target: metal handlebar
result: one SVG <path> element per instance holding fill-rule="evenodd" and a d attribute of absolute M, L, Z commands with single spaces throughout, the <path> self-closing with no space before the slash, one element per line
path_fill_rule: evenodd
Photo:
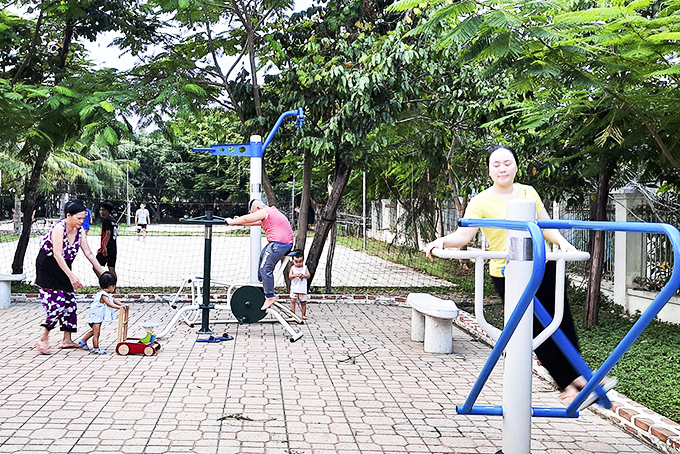
<path fill-rule="evenodd" d="M 470 250 L 446 249 L 435 248 L 431 252 L 433 256 L 448 259 L 468 259 L 475 260 L 475 316 L 480 326 L 494 341 L 498 340 L 501 330 L 488 323 L 484 315 L 484 294 L 483 283 L 484 279 L 483 266 L 485 259 L 507 259 L 507 251 L 486 251 L 474 249 Z M 564 292 L 563 281 L 557 280 L 555 291 L 555 313 L 551 322 L 539 335 L 534 338 L 533 347 L 535 349 L 552 336 L 559 327 L 563 318 L 564 306 Z M 585 261 L 590 259 L 590 253 L 581 251 L 570 251 L 568 252 L 550 252 L 546 253 L 547 260 L 557 261 L 557 276 L 563 276 L 565 269 L 564 261 Z"/>
<path fill-rule="evenodd" d="M 540 229 L 534 222 L 491 219 L 462 219 L 466 224 L 461 226 L 480 227 L 486 227 L 519 230 L 528 230 L 532 240 L 533 260 L 531 277 L 514 310 L 508 320 L 496 343 L 464 405 L 458 407 L 458 413 L 469 414 L 484 385 L 501 356 L 511 337 L 517 327 L 539 287 L 543 277 L 545 264 L 546 254 L 543 237 Z"/>

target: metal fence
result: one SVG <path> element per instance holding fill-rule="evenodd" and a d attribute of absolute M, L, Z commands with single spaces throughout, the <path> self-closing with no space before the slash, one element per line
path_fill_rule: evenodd
<path fill-rule="evenodd" d="M 614 277 L 614 256 L 615 258 L 614 232 L 605 232 L 605 244 L 603 274 L 603 280 L 613 281 Z M 591 231 L 572 229 L 561 232 L 569 242 L 579 250 L 588 251 L 590 239 Z M 560 218 L 566 220 L 573 220 L 586 221 L 590 220 L 590 207 L 585 207 L 574 206 L 566 207 L 561 213 Z M 580 274 L 586 274 L 588 267 L 588 262 L 569 262 L 568 266 L 571 272 L 576 272 Z M 615 221 L 615 210 L 613 205 L 608 205 L 607 210 L 607 221 Z"/>
<path fill-rule="evenodd" d="M 643 264 L 643 275 L 635 278 L 635 283 L 643 290 L 659 290 L 666 284 L 672 271 L 674 262 L 671 242 L 666 235 L 658 234 L 644 234 Z M 650 201 L 651 204 L 640 205 L 633 210 L 633 214 L 642 222 L 662 222 L 680 226 L 680 214 L 675 207 L 656 201 Z"/>

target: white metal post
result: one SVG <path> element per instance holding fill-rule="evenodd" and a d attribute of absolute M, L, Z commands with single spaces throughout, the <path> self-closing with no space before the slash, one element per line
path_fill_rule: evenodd
<path fill-rule="evenodd" d="M 258 135 L 252 135 L 250 139 L 252 153 L 250 159 L 250 200 L 262 200 L 262 138 Z M 250 256 L 250 275 L 251 283 L 255 283 L 259 282 L 258 275 L 259 260 L 261 248 L 261 226 L 250 226 L 250 237 L 251 241 Z M 259 149 L 259 153 L 254 151 Z"/>
<path fill-rule="evenodd" d="M 505 350 L 503 385 L 503 427 L 502 454 L 529 454 L 531 441 L 531 396 L 533 323 L 533 301 L 527 309 Z M 505 268 L 505 321 L 507 322 L 530 279 L 533 263 L 533 249 L 529 231 L 507 230 L 507 243 L 508 259 Z M 525 199 L 517 199 L 509 202 L 507 209 L 507 220 L 535 221 L 535 202 Z"/>
<path fill-rule="evenodd" d="M 131 218 L 131 204 L 129 196 L 129 164 L 130 163 L 126 164 L 126 200 L 127 204 L 126 215 L 126 222 L 128 226 L 130 226 Z"/>

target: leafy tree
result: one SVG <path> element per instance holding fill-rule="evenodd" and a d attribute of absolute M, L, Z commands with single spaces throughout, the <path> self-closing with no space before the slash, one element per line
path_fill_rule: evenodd
<path fill-rule="evenodd" d="M 234 157 L 220 157 L 192 152 L 191 147 L 203 147 L 218 143 L 237 143 L 241 139 L 234 131 L 234 114 L 226 114 L 221 110 L 204 110 L 166 122 L 166 130 L 141 134 L 121 147 L 124 153 L 138 164 L 130 178 L 135 189 L 135 197 L 139 200 L 151 201 L 156 209 L 160 204 L 187 198 L 211 203 L 218 200 L 242 201 L 243 193 L 242 188 L 248 184 L 249 176 L 249 164 L 247 160 Z M 153 213 L 157 221 L 160 220 L 161 212 L 157 208 Z"/>
<path fill-rule="evenodd" d="M 677 110 L 677 62 L 674 56 L 677 49 L 673 36 L 680 25 L 677 1 L 595 2 L 572 3 L 505 0 L 484 6 L 468 1 L 441 5 L 422 29 L 434 27 L 442 20 L 454 23 L 452 30 L 441 36 L 440 45 L 460 45 L 468 62 L 485 64 L 492 72 L 509 71 L 513 76 L 515 89 L 521 96 L 515 114 L 519 128 L 538 136 L 536 140 L 527 135 L 525 145 L 546 158 L 536 173 L 539 178 L 549 172 L 571 174 L 566 180 L 576 183 L 592 176 L 596 195 L 593 207 L 594 218 L 601 220 L 611 180 L 620 168 L 629 173 L 649 164 L 662 171 L 662 179 L 673 178 L 677 171 L 668 169 L 668 164 L 677 168 L 677 116 L 667 115 L 672 110 Z M 587 320 L 596 324 L 602 259 L 602 237 L 591 248 L 592 253 Z M 414 1 L 402 0 L 398 7 L 406 9 L 418 6 Z"/>
<path fill-rule="evenodd" d="M 410 67 L 423 60 L 427 51 L 410 45 L 402 40 L 395 16 L 383 12 L 386 4 L 377 2 L 370 4 L 330 2 L 326 7 L 313 8 L 293 16 L 276 38 L 282 47 L 275 60 L 283 72 L 271 83 L 278 95 L 277 104 L 271 104 L 276 108 L 281 105 L 303 105 L 308 119 L 304 129 L 305 137 L 296 142 L 298 146 L 309 150 L 314 162 L 326 162 L 332 165 L 332 188 L 317 223 L 313 242 L 307 257 L 307 265 L 314 276 L 322 248 L 335 222 L 337 211 L 355 165 L 364 166 L 375 157 L 380 155 L 383 148 L 393 146 L 391 138 L 379 133 L 381 127 L 397 125 L 410 101 L 418 98 Z"/>
<path fill-rule="evenodd" d="M 94 144 L 101 150 L 114 149 L 119 137 L 128 130 L 127 125 L 116 119 L 115 112 L 132 92 L 125 92 L 126 85 L 113 70 L 93 70 L 85 58 L 83 46 L 77 43 L 79 39 L 94 39 L 99 33 L 124 28 L 128 34 L 124 40 L 134 41 L 131 34 L 140 30 L 147 34 L 159 24 L 147 17 L 145 10 L 134 3 L 119 1 L 92 1 L 84 2 L 63 0 L 59 2 L 0 2 L 3 7 L 18 4 L 27 15 L 34 14 L 38 17 L 33 21 L 10 14 L 4 9 L 0 15 L 0 84 L 3 103 L 0 120 L 7 127 L 2 134 L 3 144 L 17 144 L 14 156 L 28 167 L 23 187 L 24 197 L 24 226 L 12 266 L 13 273 L 22 273 L 26 248 L 29 240 L 31 217 L 46 163 L 53 152 L 82 154 Z"/>
<path fill-rule="evenodd" d="M 174 27 L 163 42 L 161 52 L 133 71 L 134 76 L 148 84 L 137 107 L 138 113 L 149 120 L 163 125 L 166 115 L 174 116 L 178 110 L 184 110 L 191 104 L 195 96 L 207 97 L 211 107 L 220 106 L 224 113 L 235 114 L 242 126 L 241 133 L 245 137 L 255 134 L 264 135 L 269 125 L 263 115 L 260 74 L 268 65 L 264 49 L 276 45 L 267 29 L 271 23 L 281 17 L 293 4 L 292 0 L 278 1 L 267 0 L 219 2 L 203 1 L 152 0 L 152 4 L 171 17 L 168 21 Z M 270 203 L 275 203 L 276 197 L 268 178 L 266 166 L 263 166 L 263 184 L 266 195 Z"/>

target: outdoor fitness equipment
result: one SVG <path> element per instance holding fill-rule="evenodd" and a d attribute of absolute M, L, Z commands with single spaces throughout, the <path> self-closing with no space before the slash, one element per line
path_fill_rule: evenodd
<path fill-rule="evenodd" d="M 464 405 L 457 405 L 458 414 L 496 415 L 503 417 L 502 450 L 496 454 L 526 454 L 530 452 L 531 416 L 574 418 L 579 417 L 579 411 L 596 401 L 607 408 L 611 406 L 605 391 L 600 385 L 615 365 L 654 318 L 680 286 L 680 273 L 675 269 L 680 260 L 680 231 L 671 225 L 655 223 L 553 220 L 535 219 L 535 205 L 533 201 L 519 199 L 508 202 L 508 219 L 460 219 L 459 224 L 463 227 L 485 227 L 507 229 L 507 252 L 433 250 L 434 255 L 444 258 L 472 258 L 476 260 L 475 312 L 480 325 L 497 341 Z M 669 281 L 596 372 L 591 371 L 576 349 L 559 328 L 564 308 L 562 283 L 566 260 L 588 260 L 588 253 L 546 253 L 541 229 L 572 229 L 658 233 L 666 234 L 673 247 L 674 267 Z M 531 406 L 531 352 L 551 335 L 576 370 L 589 381 L 567 408 L 539 408 Z M 506 286 L 505 305 L 506 322 L 503 331 L 496 330 L 483 319 L 483 262 L 485 258 L 506 259 L 505 274 L 506 282 L 514 282 L 513 286 Z M 504 350 L 506 355 L 503 377 L 503 406 L 476 406 L 475 402 Z M 535 296 L 543 277 L 546 258 L 557 260 L 556 308 L 553 320 Z M 546 328 L 536 338 L 532 338 L 532 316 L 533 312 Z"/>
<path fill-rule="evenodd" d="M 266 311 L 259 310 L 265 300 L 261 284 L 233 283 L 217 280 L 211 280 L 211 286 L 222 286 L 227 288 L 226 296 L 227 304 L 211 304 L 209 309 L 222 310 L 230 310 L 235 318 L 212 320 L 212 324 L 223 323 L 234 323 L 279 322 L 291 335 L 290 341 L 294 342 L 302 337 L 302 333 L 294 330 L 289 324 L 293 322 L 304 325 L 304 320 L 276 301 L 273 306 Z M 160 339 L 166 337 L 178 320 L 182 319 L 189 325 L 193 327 L 202 311 L 203 307 L 202 299 L 203 277 L 188 277 L 168 304 L 174 309 L 178 309 L 177 300 L 190 288 L 191 294 L 191 303 L 179 309 L 163 331 L 156 336 Z M 278 278 L 274 278 L 276 283 L 279 280 L 286 265 L 279 265 L 278 270 Z M 261 318 L 269 314 L 274 318 Z"/>
<path fill-rule="evenodd" d="M 302 333 L 294 330 L 277 310 L 272 307 L 263 312 L 260 309 L 265 300 L 262 290 L 258 288 L 258 271 L 261 242 L 261 226 L 250 226 L 250 284 L 230 284 L 227 298 L 233 313 L 239 323 L 252 323 L 262 320 L 269 312 L 291 335 L 290 341 L 294 342 L 302 337 Z M 192 148 L 197 152 L 208 152 L 212 155 L 246 157 L 250 157 L 250 200 L 262 198 L 262 156 L 285 118 L 289 116 L 297 116 L 296 124 L 298 131 L 304 122 L 304 114 L 302 108 L 282 113 L 263 144 L 259 135 L 251 136 L 249 144 L 230 144 L 214 145 L 208 148 Z M 205 225 L 204 273 L 202 278 L 193 278 L 191 282 L 193 296 L 194 289 L 193 285 L 201 281 L 203 289 L 203 299 L 200 307 L 202 314 L 202 324 L 198 334 L 214 334 L 209 327 L 210 310 L 217 308 L 210 303 L 211 273 L 211 246 L 213 225 L 226 223 L 225 217 L 213 216 L 212 211 L 206 211 L 204 216 L 187 219 L 180 219 L 181 222 Z M 186 317 L 181 310 L 175 316 L 166 329 L 157 337 L 164 337 L 180 317 Z M 278 310 L 284 307 L 276 303 Z M 263 296 L 258 306 L 259 295 Z M 186 310 L 192 310 L 196 308 L 190 307 Z"/>

